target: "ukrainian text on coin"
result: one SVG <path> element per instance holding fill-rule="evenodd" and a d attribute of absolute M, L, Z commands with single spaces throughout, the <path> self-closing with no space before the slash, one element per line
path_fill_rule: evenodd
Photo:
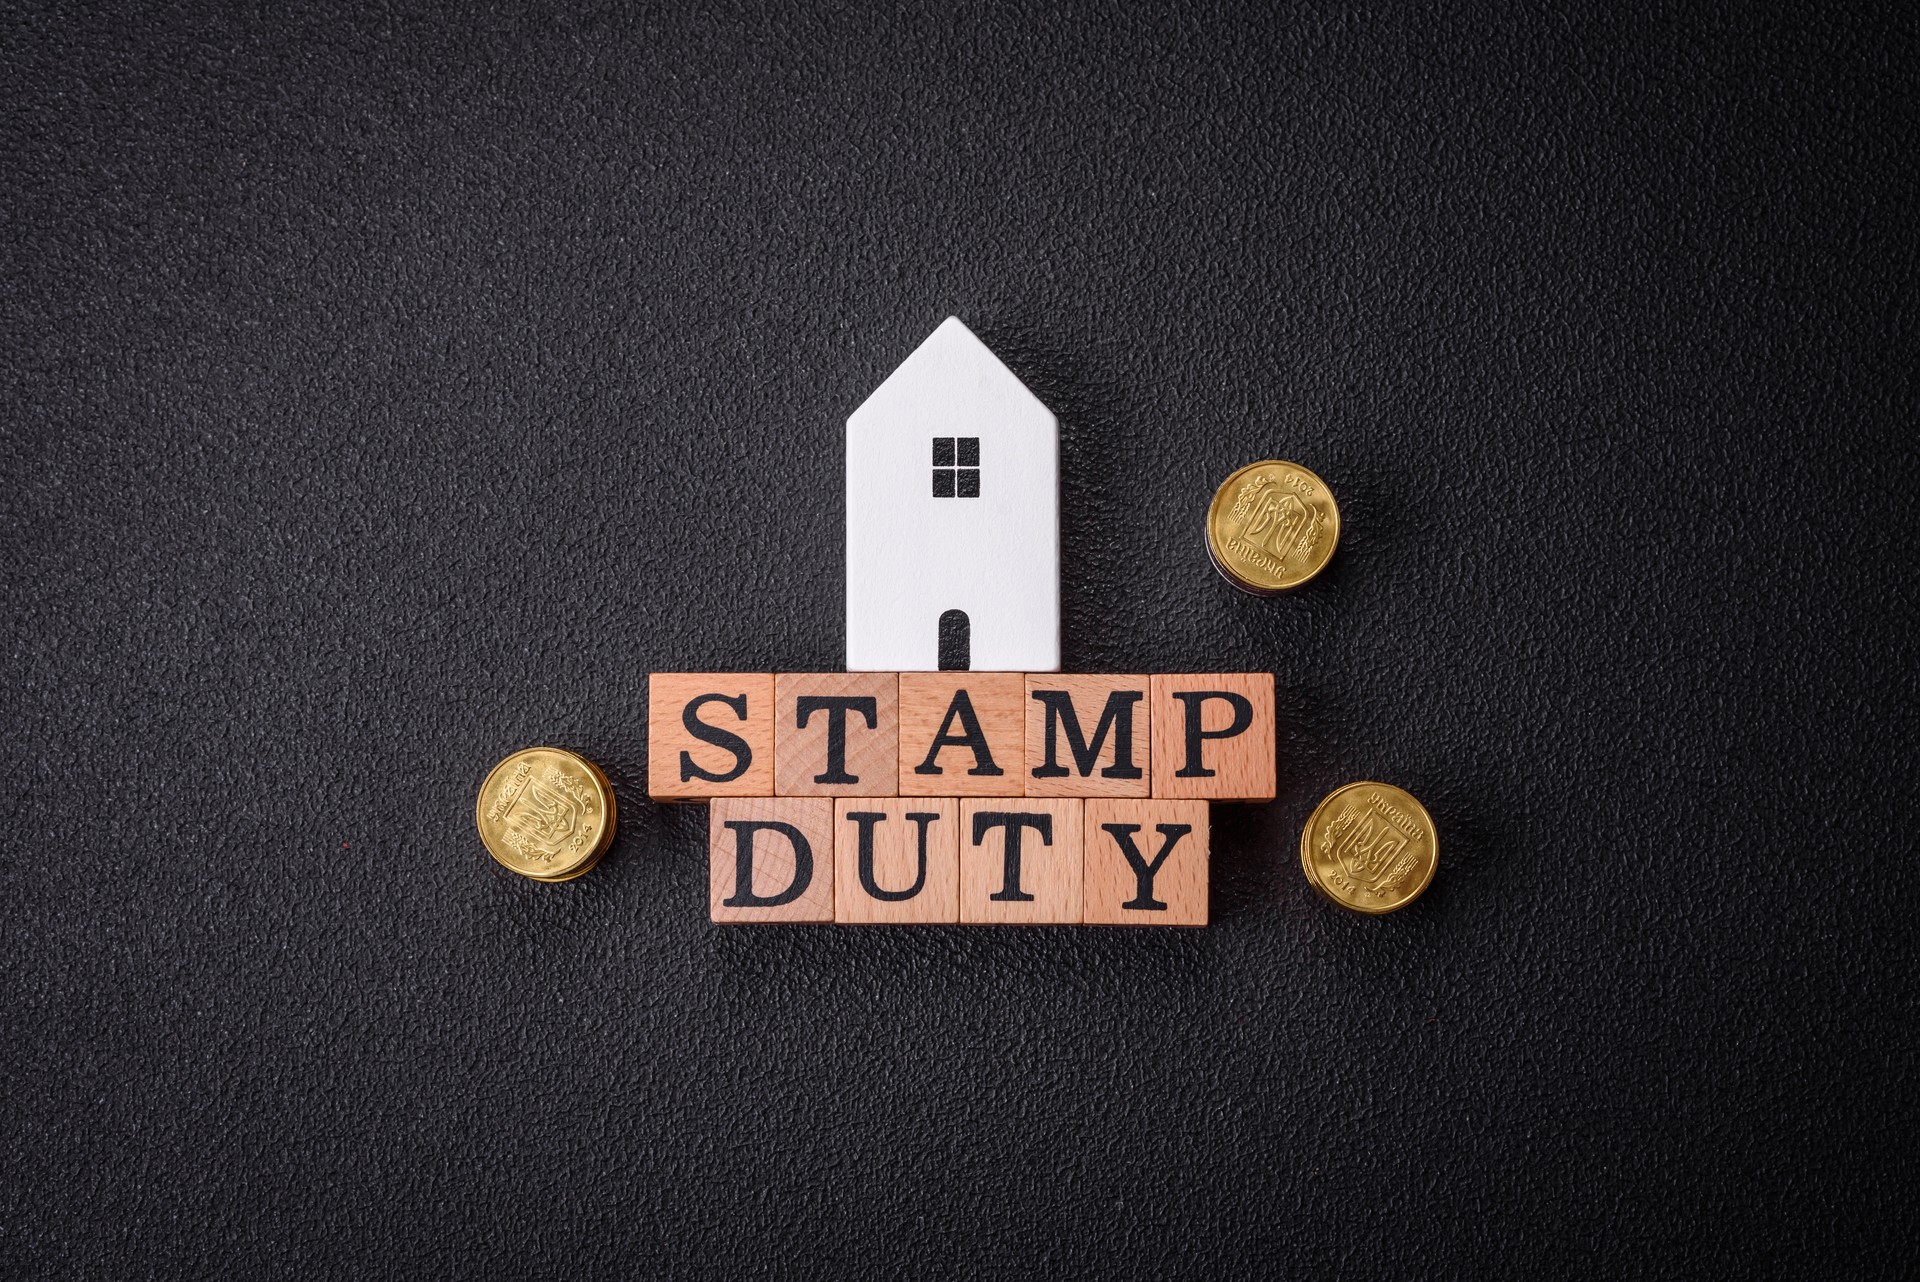
<path fill-rule="evenodd" d="M 494 767 L 481 786 L 474 815 L 482 841 L 494 859 L 517 874 L 545 881 L 569 880 L 590 868 L 611 842 L 617 818 L 612 788 L 598 768 L 584 758 L 561 749 L 538 747 L 516 752 Z"/>
<path fill-rule="evenodd" d="M 1207 513 L 1207 544 L 1216 568 L 1235 586 L 1254 593 L 1269 594 L 1296 588 L 1316 576 L 1330 560 L 1338 541 L 1340 525 L 1339 511 L 1324 481 L 1305 467 L 1276 459 L 1245 466 L 1231 475 L 1217 490 Z"/>
<path fill-rule="evenodd" d="M 1403 789 L 1377 782 L 1357 782 L 1332 791 L 1314 810 L 1301 834 L 1301 862 L 1308 881 L 1318 892 L 1338 904 L 1364 914 L 1389 913 L 1413 901 L 1428 887 L 1437 866 L 1438 844 L 1432 820 L 1420 803 Z"/>

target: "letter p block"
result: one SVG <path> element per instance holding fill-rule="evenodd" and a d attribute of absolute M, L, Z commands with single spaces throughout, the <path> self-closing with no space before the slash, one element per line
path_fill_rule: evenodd
<path fill-rule="evenodd" d="M 1276 754 L 1275 681 L 1269 672 L 1151 676 L 1152 796 L 1162 798 L 1232 801 L 1272 801 L 1276 794 L 1277 775 Z"/>

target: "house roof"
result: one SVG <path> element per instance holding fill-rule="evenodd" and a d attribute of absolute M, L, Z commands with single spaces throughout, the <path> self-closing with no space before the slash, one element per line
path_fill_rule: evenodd
<path fill-rule="evenodd" d="M 872 425 L 883 428 L 902 418 L 917 428 L 950 429 L 957 432 L 981 422 L 1053 432 L 1057 426 L 1053 415 L 958 317 L 948 317 L 888 377 L 847 420 L 850 433 Z"/>

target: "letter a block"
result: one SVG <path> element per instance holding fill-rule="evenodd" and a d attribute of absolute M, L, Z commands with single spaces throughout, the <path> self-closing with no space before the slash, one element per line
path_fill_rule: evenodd
<path fill-rule="evenodd" d="M 1052 674 L 1027 674 L 1025 748 L 1027 763 L 1025 795 L 1029 797 L 1148 797 L 1151 785 L 1149 680 L 1146 676 L 1067 676 Z"/>
<path fill-rule="evenodd" d="M 951 799 L 888 798 L 835 799 L 835 921 L 841 923 L 952 923 L 958 921 L 959 857 L 958 801 Z"/>
<path fill-rule="evenodd" d="M 1085 850 L 1083 880 L 1083 919 L 1086 924 L 1205 926 L 1208 920 L 1210 841 L 1208 803 L 1195 800 L 1096 800 L 1085 802 Z"/>
<path fill-rule="evenodd" d="M 777 922 L 832 922 L 834 915 L 833 801 L 825 798 L 762 798 L 714 798 L 710 811 L 710 917 L 716 923 Z"/>
<path fill-rule="evenodd" d="M 897 790 L 898 723 L 898 686 L 896 673 L 783 674 L 775 677 L 775 792 L 781 796 L 842 795 L 860 797 L 892 796 Z"/>
<path fill-rule="evenodd" d="M 695 802 L 718 796 L 769 796 L 774 790 L 774 677 L 767 673 L 700 674 L 658 673 L 649 676 L 649 795 L 661 802 Z"/>
<path fill-rule="evenodd" d="M 901 796 L 1021 796 L 1025 789 L 1025 678 L 1020 673 L 904 672 L 899 675 L 900 738 L 898 791 Z"/>
<path fill-rule="evenodd" d="M 1237 801 L 1271 801 L 1276 795 L 1275 684 L 1270 673 L 1156 675 L 1151 678 L 1153 797 Z"/>
<path fill-rule="evenodd" d="M 965 923 L 998 924 L 1071 924 L 1080 922 L 1084 804 L 1077 800 L 1008 799 L 967 799 L 960 801 L 960 920 Z"/>

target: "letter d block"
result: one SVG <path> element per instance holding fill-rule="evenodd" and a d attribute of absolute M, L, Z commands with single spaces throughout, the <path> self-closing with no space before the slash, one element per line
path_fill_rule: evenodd
<path fill-rule="evenodd" d="M 710 918 L 717 923 L 832 922 L 834 915 L 833 801 L 827 798 L 714 798 L 710 810 Z"/>
<path fill-rule="evenodd" d="M 1231 801 L 1271 801 L 1276 795 L 1275 681 L 1271 673 L 1154 675 L 1151 679 L 1153 797 Z"/>
<path fill-rule="evenodd" d="M 1010 799 L 963 799 L 960 803 L 960 922 L 988 924 L 1077 924 L 1081 919 L 1084 803 L 1078 800 Z"/>
<path fill-rule="evenodd" d="M 1208 802 L 1193 800 L 1095 800 L 1085 802 L 1085 850 L 1083 880 L 1083 919 L 1086 924 L 1205 926 L 1208 920 L 1210 841 Z"/>
<path fill-rule="evenodd" d="M 1026 797 L 1148 797 L 1151 783 L 1149 679 L 1145 676 L 1067 676 L 1055 674 L 1026 674 L 1025 749 L 1027 764 Z"/>
<path fill-rule="evenodd" d="M 774 738 L 773 677 L 771 673 L 723 674 L 652 673 L 649 677 L 649 796 L 661 802 L 695 802 L 718 796 L 768 796 L 774 792 Z"/>

